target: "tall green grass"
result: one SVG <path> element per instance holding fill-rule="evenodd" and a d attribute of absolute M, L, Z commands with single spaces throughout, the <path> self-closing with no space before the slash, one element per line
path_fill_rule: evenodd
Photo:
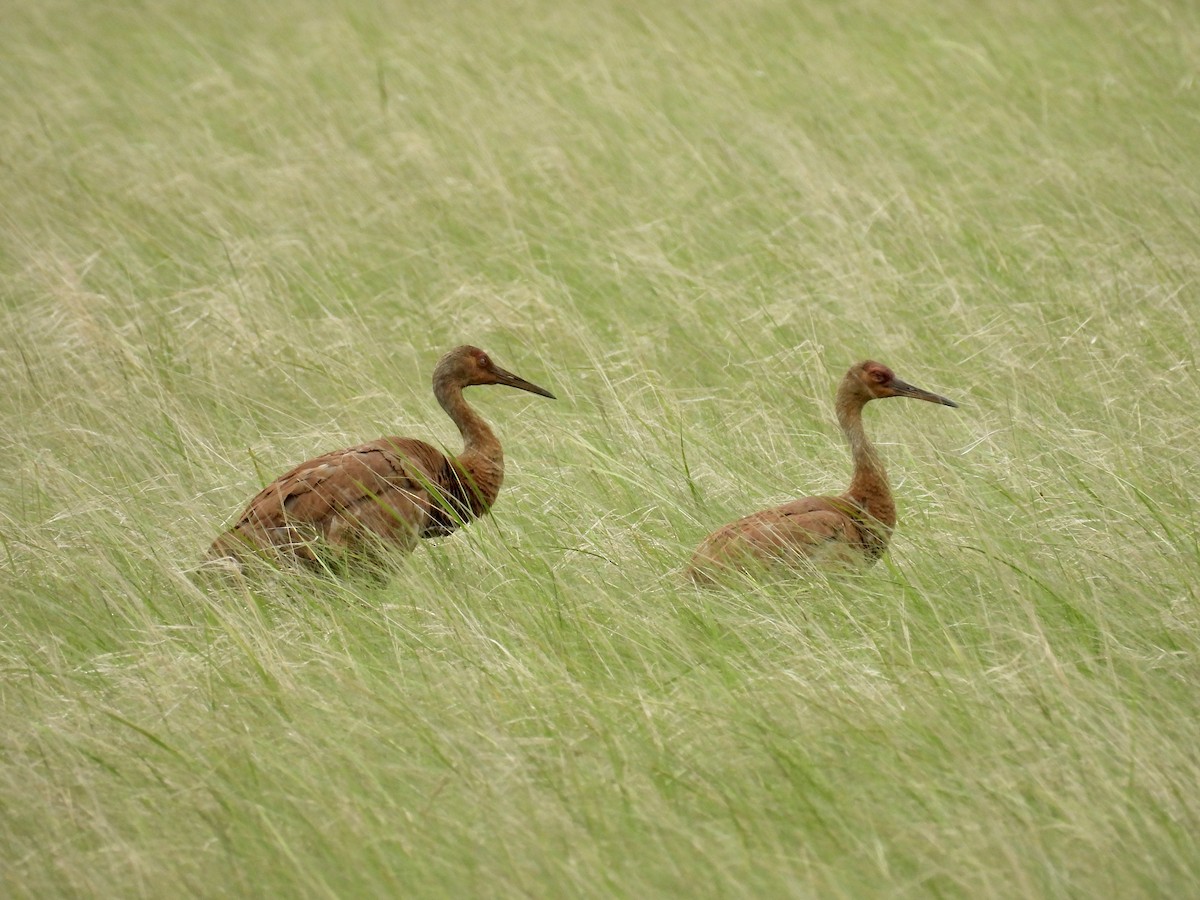
<path fill-rule="evenodd" d="M 0 11 L 0 369 L 5 478 L 0 479 L 0 890 L 7 896 L 1184 896 L 1200 879 L 1198 446 L 1200 22 L 1191 4 L 1001 3 L 467 3 L 88 4 L 50 1 Z M 209 541 L 261 484 L 312 454 L 392 432 L 457 445 L 428 387 L 437 355 L 467 341 L 558 394 L 557 404 L 485 387 L 468 394 L 506 442 L 509 477 L 493 517 L 420 549 L 383 583 L 282 574 L 250 585 L 210 585 L 191 571 Z M 958 411 L 896 401 L 867 409 L 900 502 L 900 526 L 887 560 L 865 573 L 695 591 L 678 575 L 696 541 L 729 518 L 799 495 L 843 490 L 849 463 L 831 414 L 833 385 L 850 363 L 870 356 L 962 404 Z"/>

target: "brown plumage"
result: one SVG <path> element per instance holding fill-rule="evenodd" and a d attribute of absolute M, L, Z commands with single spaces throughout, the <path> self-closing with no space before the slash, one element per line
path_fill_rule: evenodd
<path fill-rule="evenodd" d="M 850 488 L 837 497 L 807 497 L 752 514 L 722 527 L 704 539 L 692 558 L 687 574 L 699 584 L 710 584 L 729 571 L 781 566 L 800 566 L 810 562 L 874 563 L 885 551 L 896 523 L 896 510 L 882 461 L 864 431 L 861 410 L 871 400 L 892 397 L 910 397 L 956 408 L 955 402 L 900 381 L 887 366 L 866 360 L 850 368 L 839 387 L 836 399 L 837 419 L 850 445 L 854 466 Z"/>
<path fill-rule="evenodd" d="M 318 568 L 362 558 L 374 559 L 378 551 L 390 548 L 409 553 L 420 538 L 444 535 L 488 511 L 496 500 L 505 472 L 501 444 L 483 418 L 464 400 L 462 390 L 471 385 L 503 384 L 554 399 L 552 393 L 495 365 L 481 349 L 462 345 L 442 356 L 432 374 L 435 397 L 463 435 L 464 451 L 452 459 L 422 440 L 393 436 L 325 454 L 303 463 L 268 485 L 253 498 L 235 524 L 210 546 L 209 559 L 239 562 L 252 555 L 298 561 Z"/>

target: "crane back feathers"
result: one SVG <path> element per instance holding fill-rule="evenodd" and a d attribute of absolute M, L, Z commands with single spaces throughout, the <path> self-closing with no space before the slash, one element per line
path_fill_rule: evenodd
<path fill-rule="evenodd" d="M 696 550 L 689 567 L 689 574 L 698 583 L 713 583 L 718 576 L 735 570 L 776 565 L 790 567 L 821 563 L 852 565 L 875 562 L 885 551 L 894 525 L 879 521 L 852 498 L 843 495 L 838 497 L 807 497 L 754 513 L 727 524 L 709 535 Z"/>
<path fill-rule="evenodd" d="M 488 511 L 498 495 L 503 477 L 503 464 L 465 466 L 423 441 L 400 437 L 386 437 L 361 445 L 331 452 L 302 463 L 263 489 L 253 498 L 232 528 L 213 543 L 208 558 L 240 558 L 253 554 L 294 558 L 309 564 L 320 565 L 327 556 L 336 557 L 350 552 L 368 554 L 380 543 L 410 551 L 419 538 L 445 535 Z"/>

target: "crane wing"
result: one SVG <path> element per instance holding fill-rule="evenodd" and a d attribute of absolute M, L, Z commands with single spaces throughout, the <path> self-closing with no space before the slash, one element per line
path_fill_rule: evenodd
<path fill-rule="evenodd" d="M 866 561 L 862 520 L 853 514 L 862 512 L 843 498 L 809 497 L 757 512 L 725 525 L 707 537 L 694 554 L 689 570 L 694 580 L 702 582 L 713 581 L 712 575 L 723 570 L 744 569 L 775 564 L 796 565 L 806 562 L 852 564 Z"/>
<path fill-rule="evenodd" d="M 389 436 L 361 445 L 331 452 L 306 461 L 266 486 L 252 499 L 231 530 L 215 542 L 209 556 L 239 556 L 238 549 L 282 550 L 306 562 L 316 562 L 321 544 L 343 549 L 362 549 L 375 540 L 409 550 L 425 532 L 445 533 L 448 521 L 455 526 L 451 485 L 458 486 L 449 460 L 439 450 L 420 440 Z"/>

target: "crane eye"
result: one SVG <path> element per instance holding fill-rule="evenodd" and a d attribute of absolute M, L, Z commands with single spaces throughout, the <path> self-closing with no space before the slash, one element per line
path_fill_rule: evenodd
<path fill-rule="evenodd" d="M 887 374 L 885 372 L 878 370 L 871 370 L 870 376 L 876 383 L 883 384 L 888 380 Z"/>
<path fill-rule="evenodd" d="M 489 358 L 486 354 L 480 353 L 477 357 L 477 361 L 480 366 L 487 368 L 491 365 Z"/>

